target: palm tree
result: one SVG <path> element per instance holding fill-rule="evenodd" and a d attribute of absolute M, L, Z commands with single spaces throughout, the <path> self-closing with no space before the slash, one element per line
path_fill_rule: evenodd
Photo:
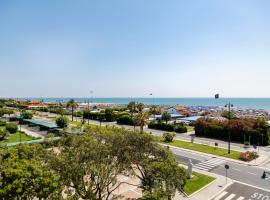
<path fill-rule="evenodd" d="M 143 112 L 143 110 L 145 107 L 146 106 L 142 103 L 137 103 L 136 108 L 136 109 L 139 113 Z"/>
<path fill-rule="evenodd" d="M 75 101 L 74 99 L 70 99 L 67 103 L 66 107 L 69 108 L 71 108 L 72 116 L 72 120 L 73 122 L 74 109 L 78 107 L 78 105 Z"/>
<path fill-rule="evenodd" d="M 140 131 L 143 132 L 143 130 L 144 126 L 148 124 L 149 114 L 148 112 L 140 112 L 135 116 L 135 120 L 134 121 L 136 125 L 140 126 Z"/>
<path fill-rule="evenodd" d="M 134 102 L 129 102 L 129 105 L 128 103 L 127 107 L 129 110 L 133 118 L 133 115 L 136 111 L 136 103 Z"/>
<path fill-rule="evenodd" d="M 167 111 L 166 111 L 162 113 L 161 119 L 167 122 L 166 123 L 166 125 L 168 121 L 171 120 L 171 116 L 169 112 Z"/>
<path fill-rule="evenodd" d="M 155 115 L 157 115 L 161 114 L 161 110 L 159 106 L 154 105 L 152 106 L 151 106 L 149 111 L 154 117 L 155 119 Z"/>

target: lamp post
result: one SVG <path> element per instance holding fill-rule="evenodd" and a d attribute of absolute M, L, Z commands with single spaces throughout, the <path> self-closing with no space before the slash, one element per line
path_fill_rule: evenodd
<path fill-rule="evenodd" d="M 230 154 L 230 144 L 231 140 L 230 142 L 231 138 L 230 124 L 231 118 L 231 108 L 233 107 L 233 103 L 232 105 L 230 102 L 224 106 L 227 107 L 228 107 L 229 111 L 228 120 L 228 154 Z"/>

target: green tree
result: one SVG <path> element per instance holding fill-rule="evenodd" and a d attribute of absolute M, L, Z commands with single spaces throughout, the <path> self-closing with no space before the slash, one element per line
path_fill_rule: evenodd
<path fill-rule="evenodd" d="M 137 113 L 138 111 L 139 113 L 142 112 L 143 112 L 143 111 L 145 107 L 146 106 L 142 103 L 137 103 L 136 106 Z"/>
<path fill-rule="evenodd" d="M 41 146 L 31 145 L 19 145 L 12 148 L 4 149 L 0 150 L 0 161 L 1 165 L 0 170 L 0 199 L 32 199 L 36 198 L 43 199 L 50 199 L 57 190 L 59 194 L 60 185 L 59 184 L 59 178 L 55 172 L 47 166 L 45 160 L 41 159 L 45 157 L 46 152 Z"/>
<path fill-rule="evenodd" d="M 66 128 L 68 125 L 69 121 L 67 117 L 65 116 L 61 116 L 57 118 L 56 119 L 56 123 L 58 127 L 62 128 Z"/>
<path fill-rule="evenodd" d="M 21 113 L 20 116 L 24 119 L 32 119 L 33 115 L 33 113 L 31 112 L 25 111 Z"/>
<path fill-rule="evenodd" d="M 75 193 L 72 197 L 76 199 L 80 198 L 85 199 L 99 200 L 106 199 L 113 196 L 112 192 L 116 190 L 122 183 L 117 181 L 118 174 L 119 175 L 128 173 L 128 167 L 125 166 L 126 162 L 120 160 L 120 155 L 124 153 L 119 151 L 114 144 L 115 144 L 112 140 L 116 141 L 114 137 L 102 127 L 99 129 L 95 129 L 95 133 L 90 130 L 82 136 L 74 136 L 65 140 L 61 146 L 61 154 L 55 157 L 55 160 L 53 160 L 52 165 L 60 173 L 63 184 L 74 189 Z"/>
<path fill-rule="evenodd" d="M 124 135 L 124 142 L 122 142 L 122 145 L 126 146 L 126 149 L 124 150 L 125 154 L 131 156 L 129 160 L 135 171 L 136 177 L 140 179 L 140 187 L 144 191 L 144 196 L 149 197 L 148 199 L 159 199 L 170 198 L 174 196 L 176 190 L 183 189 L 186 181 L 186 170 L 179 166 L 177 161 L 174 156 L 169 149 L 163 147 L 157 144 L 152 136 L 146 133 L 140 133 L 136 132 L 131 134 L 127 131 Z"/>
<path fill-rule="evenodd" d="M 72 120 L 73 122 L 74 110 L 75 109 L 79 106 L 78 105 L 75 101 L 74 99 L 70 99 L 67 103 L 67 108 L 71 108 Z"/>
<path fill-rule="evenodd" d="M 156 114 L 157 115 L 161 114 L 161 108 L 158 106 L 154 105 L 150 107 L 149 113 L 153 115 L 154 115 L 154 118 Z"/>
<path fill-rule="evenodd" d="M 134 119 L 134 124 L 138 126 L 140 126 L 140 131 L 143 132 L 144 125 L 145 126 L 148 124 L 149 120 L 149 113 L 147 112 L 142 112 L 144 111 L 140 112 L 137 114 L 136 115 Z"/>
<path fill-rule="evenodd" d="M 162 113 L 161 119 L 165 121 L 167 125 L 168 121 L 172 120 L 171 119 L 171 114 L 167 111 L 166 111 Z"/>
<path fill-rule="evenodd" d="M 12 123 L 8 123 L 7 125 L 6 123 L 6 129 L 9 133 L 13 134 L 17 132 L 18 131 L 18 127 L 17 124 Z"/>
<path fill-rule="evenodd" d="M 133 118 L 133 116 L 136 111 L 136 102 L 129 102 L 129 105 L 128 103 L 127 107 L 130 112 L 132 116 Z"/>
<path fill-rule="evenodd" d="M 115 120 L 115 116 L 113 110 L 110 108 L 106 108 L 105 111 L 105 119 L 107 122 L 111 122 Z"/>
<path fill-rule="evenodd" d="M 168 198 L 174 195 L 177 189 L 184 187 L 186 176 L 185 169 L 181 168 L 173 155 L 169 150 L 161 146 L 155 141 L 154 137 L 146 133 L 132 132 L 133 131 L 112 127 L 101 127 L 89 126 L 84 129 L 84 134 L 75 136 L 68 137 L 62 140 L 59 145 L 60 153 L 54 156 L 50 161 L 50 166 L 58 172 L 61 178 L 62 184 L 74 190 L 74 194 L 69 194 L 69 198 L 76 199 L 90 199 L 95 200 L 112 199 L 116 197 L 112 194 L 123 184 L 131 184 L 125 182 L 125 180 L 117 178 L 121 175 L 132 177 L 135 176 L 140 180 L 139 184 L 134 184 L 143 189 L 144 195 L 150 195 L 159 194 L 163 197 Z"/>

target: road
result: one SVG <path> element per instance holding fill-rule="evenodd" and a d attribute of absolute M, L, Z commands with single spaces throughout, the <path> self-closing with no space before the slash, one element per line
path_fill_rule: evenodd
<path fill-rule="evenodd" d="M 270 200 L 270 191 L 263 190 L 256 187 L 251 186 L 235 182 L 230 186 L 213 198 L 213 200 Z"/>
<path fill-rule="evenodd" d="M 225 176 L 226 175 L 225 164 L 228 164 L 230 167 L 228 171 L 228 177 L 234 180 L 248 184 L 255 185 L 258 187 L 265 189 L 270 190 L 270 181 L 269 179 L 265 180 L 261 178 L 262 175 L 265 169 L 259 168 L 261 167 L 248 166 L 244 164 L 239 164 L 235 162 L 231 161 L 227 161 L 219 158 L 215 158 L 214 156 L 206 156 L 192 152 L 187 151 L 176 148 L 171 148 L 171 149 L 175 156 L 178 161 L 183 164 L 187 164 L 189 159 L 191 159 L 193 164 L 195 168 L 207 171 L 221 175 Z"/>

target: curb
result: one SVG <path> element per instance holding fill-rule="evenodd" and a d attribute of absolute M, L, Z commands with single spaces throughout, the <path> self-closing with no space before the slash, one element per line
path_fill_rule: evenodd
<path fill-rule="evenodd" d="M 219 178 L 223 177 L 225 176 L 215 174 L 210 172 L 202 171 L 204 170 L 193 169 L 194 172 L 198 173 L 211 177 L 215 178 L 214 180 L 203 187 L 196 191 L 190 195 L 188 195 L 183 191 L 186 196 L 188 199 L 193 197 L 195 195 L 201 192 L 208 187 L 216 183 L 216 180 L 217 182 Z M 223 191 L 232 184 L 235 182 L 232 179 L 228 178 L 228 182 L 230 182 L 224 186 L 218 193 L 214 195 L 210 198 L 208 198 L 208 200 L 212 199 L 214 197 L 218 194 Z M 182 164 L 179 164 L 179 166 L 181 166 L 185 168 L 187 168 L 187 166 Z"/>
<path fill-rule="evenodd" d="M 223 190 L 221 190 L 216 194 L 209 198 L 207 199 L 210 200 L 211 200 L 219 194 L 225 190 L 234 183 L 234 180 L 230 179 L 231 181 L 232 182 L 228 184 L 221 189 Z"/>

